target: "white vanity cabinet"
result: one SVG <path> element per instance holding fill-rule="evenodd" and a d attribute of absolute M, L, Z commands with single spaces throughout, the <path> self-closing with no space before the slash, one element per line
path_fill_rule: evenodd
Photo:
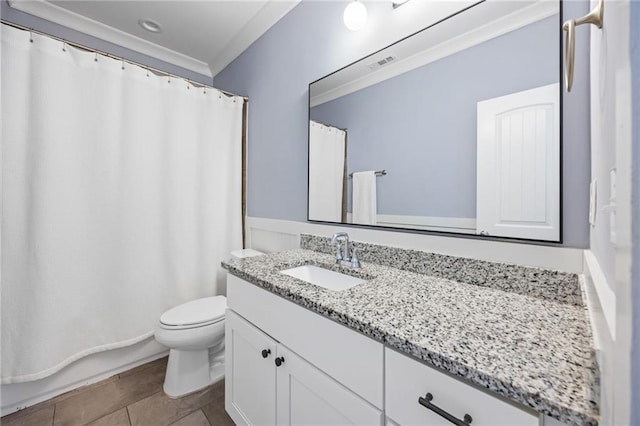
<path fill-rule="evenodd" d="M 449 426 L 453 423 L 420 404 L 419 399 L 429 393 L 434 397 L 430 402 L 461 421 L 466 413 L 472 417 L 472 426 L 538 426 L 544 424 L 543 419 L 532 410 L 513 404 L 467 384 L 410 357 L 383 346 L 378 342 L 261 288 L 229 274 L 227 284 L 225 408 L 235 422 L 244 425 L 288 425 L 311 424 L 334 425 L 350 424 L 399 426 L 412 425 L 436 425 Z"/>
<path fill-rule="evenodd" d="M 247 425 L 351 424 L 362 425 L 383 425 L 383 377 L 382 372 L 383 348 L 381 344 L 229 274 L 227 286 L 227 308 L 225 337 L 226 351 L 225 408 L 236 424 Z"/>
<path fill-rule="evenodd" d="M 386 416 L 399 425 L 449 426 L 455 423 L 442 417 L 448 414 L 461 421 L 468 415 L 473 426 L 539 426 L 539 416 L 533 412 L 516 406 L 488 394 L 435 369 L 388 348 L 385 348 L 385 356 Z M 427 408 L 419 402 L 420 400 L 433 409 Z M 427 394 L 431 395 L 432 399 L 428 398 Z M 442 414 L 435 413 L 440 410 Z"/>

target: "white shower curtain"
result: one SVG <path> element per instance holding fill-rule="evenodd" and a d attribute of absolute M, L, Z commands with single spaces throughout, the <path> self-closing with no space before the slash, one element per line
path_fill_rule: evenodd
<path fill-rule="evenodd" d="M 2 292 L 1 296 L 2 384 L 42 379 L 81 357 L 91 353 L 132 344 L 151 336 L 162 311 L 191 299 L 224 292 L 224 275 L 219 263 L 233 249 L 241 248 L 241 160 L 242 98 L 226 96 L 213 89 L 197 88 L 180 79 L 156 76 L 139 67 L 70 47 L 53 39 L 29 33 L 2 25 L 1 75 L 3 216 L 2 221 Z"/>
<path fill-rule="evenodd" d="M 338 128 L 310 120 L 309 129 L 309 216 L 310 220 L 337 222 L 342 222 L 343 200 L 344 174 L 346 140 L 346 131 Z"/>

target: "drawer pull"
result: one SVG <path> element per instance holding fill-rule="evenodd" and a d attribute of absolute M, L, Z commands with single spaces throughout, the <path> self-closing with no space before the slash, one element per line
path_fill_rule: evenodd
<path fill-rule="evenodd" d="M 279 357 L 275 359 L 275 363 L 277 367 L 281 366 L 284 362 L 284 357 L 280 356 L 282 357 Z"/>
<path fill-rule="evenodd" d="M 270 353 L 271 355 L 271 350 L 269 349 L 265 349 L 261 351 L 262 356 L 263 358 L 267 358 L 269 355 Z"/>
<path fill-rule="evenodd" d="M 471 416 L 469 414 L 465 414 L 463 420 L 461 420 L 455 417 L 441 408 L 431 403 L 433 399 L 433 395 L 431 393 L 427 393 L 423 399 L 423 397 L 419 397 L 418 401 L 420 404 L 444 418 L 450 422 L 458 426 L 467 426 L 471 424 L 472 420 Z"/>

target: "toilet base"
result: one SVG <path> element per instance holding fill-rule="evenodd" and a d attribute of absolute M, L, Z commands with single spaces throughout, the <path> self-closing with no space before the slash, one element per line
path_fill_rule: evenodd
<path fill-rule="evenodd" d="M 183 350 L 171 349 L 169 355 L 163 388 L 165 394 L 171 398 L 179 398 L 203 389 L 210 385 L 224 379 L 224 357 L 219 355 L 214 357 L 210 356 L 210 349 L 196 350 Z"/>

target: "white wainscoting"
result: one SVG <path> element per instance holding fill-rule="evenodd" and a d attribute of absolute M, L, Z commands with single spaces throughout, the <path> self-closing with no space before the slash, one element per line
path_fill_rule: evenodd
<path fill-rule="evenodd" d="M 137 344 L 128 347 L 96 353 L 83 358 L 71 364 L 52 376 L 36 381 L 4 385 L 1 386 L 1 405 L 0 412 L 2 416 L 49 399 L 74 389 L 100 381 L 119 373 L 162 357 L 168 354 L 168 349 L 158 343 L 152 337 Z"/>
<path fill-rule="evenodd" d="M 476 234 L 476 218 L 444 217 L 437 217 L 415 216 L 399 215 L 377 214 L 377 225 L 388 227 L 407 228 L 423 230 L 449 232 L 472 234 Z"/>
<path fill-rule="evenodd" d="M 599 424 L 603 426 L 614 425 L 613 411 L 614 405 L 613 395 L 614 391 L 615 363 L 616 295 L 609 285 L 595 255 L 589 250 L 584 250 L 584 272 L 582 277 L 587 301 L 589 317 L 593 334 L 596 356 L 600 370 L 600 411 L 601 419 Z"/>
<path fill-rule="evenodd" d="M 259 225 L 255 227 L 254 223 L 247 221 L 246 239 L 248 247 L 263 252 L 274 252 L 292 249 L 299 247 L 299 233 L 289 232 L 284 228 L 278 227 L 274 229 L 265 229 Z"/>
<path fill-rule="evenodd" d="M 299 235 L 303 233 L 331 237 L 335 232 L 344 231 L 349 233 L 351 240 L 457 256 L 499 262 L 546 268 L 568 272 L 581 273 L 583 268 L 583 250 L 575 248 L 553 247 L 538 245 L 490 241 L 478 239 L 460 238 L 381 230 L 375 230 L 358 227 L 350 227 L 337 224 L 321 224 L 252 217 L 246 217 L 246 239 L 248 248 L 269 252 L 299 248 Z"/>
<path fill-rule="evenodd" d="M 468 234 L 477 234 L 476 227 L 476 218 L 450 217 L 437 217 L 427 216 L 405 215 L 376 214 L 376 225 L 393 228 L 411 229 Z M 346 224 L 352 224 L 352 213 L 347 211 L 346 220 Z"/>

